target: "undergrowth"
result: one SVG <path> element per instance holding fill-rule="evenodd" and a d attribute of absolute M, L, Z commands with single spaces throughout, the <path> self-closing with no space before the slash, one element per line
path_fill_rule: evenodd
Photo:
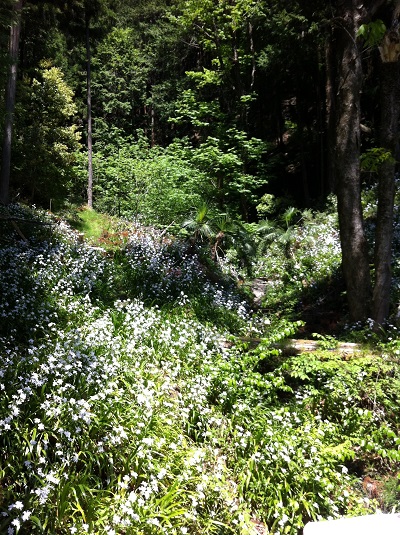
<path fill-rule="evenodd" d="M 82 243 L 79 236 L 62 220 L 14 206 L 9 211 L 18 218 L 47 224 L 20 224 L 29 242 L 24 242 L 4 222 L 0 251 L 1 300 L 0 305 L 0 532 L 9 535 L 91 533 L 100 535 L 195 534 L 299 534 L 306 521 L 397 509 L 400 462 L 399 415 L 400 386 L 398 341 L 393 334 L 375 345 L 378 352 L 347 353 L 339 348 L 325 347 L 309 354 L 287 355 L 279 347 L 284 340 L 295 335 L 302 324 L 254 313 L 245 297 L 226 279 L 212 280 L 199 257 L 184 244 L 149 229 L 132 228 L 120 248 L 108 250 Z"/>

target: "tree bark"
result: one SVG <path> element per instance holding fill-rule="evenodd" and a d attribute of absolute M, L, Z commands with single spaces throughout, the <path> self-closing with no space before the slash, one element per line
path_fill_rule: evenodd
<path fill-rule="evenodd" d="M 18 56 L 19 52 L 19 42 L 21 26 L 21 17 L 23 0 L 18 0 L 14 5 L 13 11 L 14 19 L 11 25 L 9 49 L 10 66 L 5 96 L 5 121 L 1 163 L 0 186 L 0 202 L 7 206 L 9 200 L 9 189 L 11 161 L 12 134 L 14 114 L 16 90 Z"/>
<path fill-rule="evenodd" d="M 326 77 L 325 89 L 326 99 L 325 107 L 326 109 L 326 133 L 328 153 L 327 158 L 326 178 L 327 182 L 326 187 L 328 193 L 334 193 L 336 188 L 335 179 L 334 152 L 336 133 L 335 93 L 334 84 L 335 77 L 334 68 L 335 63 L 334 59 L 333 40 L 332 34 L 327 39 L 325 45 L 325 55 Z"/>
<path fill-rule="evenodd" d="M 91 92 L 91 64 L 90 41 L 90 18 L 86 13 L 86 45 L 87 67 L 87 137 L 88 159 L 88 175 L 87 198 L 87 204 L 89 208 L 93 208 L 93 166 L 92 162 L 93 158 L 92 137 L 92 115 Z"/>
<path fill-rule="evenodd" d="M 367 244 L 365 235 L 361 202 L 360 167 L 360 96 L 362 85 L 362 70 L 360 52 L 357 45 L 356 36 L 359 25 L 359 1 L 355 0 L 338 1 L 338 22 L 333 33 L 337 76 L 335 82 L 335 110 L 336 120 L 335 127 L 334 164 L 342 254 L 342 267 L 346 286 L 350 317 L 351 321 L 362 321 L 368 317 L 371 297 L 371 287 Z"/>
<path fill-rule="evenodd" d="M 375 240 L 374 260 L 375 268 L 375 281 L 373 294 L 372 317 L 377 326 L 382 324 L 389 316 L 391 280 L 392 282 L 391 270 L 394 204 L 395 192 L 395 181 L 396 161 L 398 154 L 398 146 L 400 110 L 400 77 L 399 64 L 400 40 L 397 26 L 386 33 L 383 44 L 387 46 L 380 47 L 382 63 L 381 68 L 381 95 L 380 99 L 381 105 L 380 146 L 386 149 L 390 156 L 381 166 L 379 173 L 377 222 Z"/>

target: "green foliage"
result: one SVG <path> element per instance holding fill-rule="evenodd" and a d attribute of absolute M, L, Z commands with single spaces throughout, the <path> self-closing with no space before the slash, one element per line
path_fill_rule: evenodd
<path fill-rule="evenodd" d="M 217 100 L 211 101 L 212 102 L 200 101 L 194 90 L 188 89 L 181 93 L 182 94 L 177 102 L 176 107 L 175 116 L 169 120 L 173 123 L 183 124 L 187 122 L 195 127 L 208 127 L 215 120 L 220 120 L 224 118 Z M 200 76 L 194 77 L 197 81 Z"/>
<path fill-rule="evenodd" d="M 247 139 L 245 133 L 232 129 L 226 132 L 225 141 L 210 137 L 198 147 L 193 147 L 186 139 L 176 140 L 164 149 L 158 146 L 151 147 L 142 132 L 138 130 L 136 138 L 124 138 L 122 132 L 116 128 L 108 131 L 109 141 L 98 143 L 93 160 L 95 176 L 95 201 L 97 209 L 146 223 L 167 226 L 173 224 L 177 225 L 193 211 L 193 207 L 200 206 L 205 199 L 212 209 L 218 208 L 219 212 L 225 212 L 224 206 L 228 206 L 233 213 L 247 215 L 247 209 L 257 201 L 256 190 L 266 182 L 261 169 L 257 170 L 265 148 L 263 143 L 257 139 Z M 86 174 L 86 163 L 83 156 L 76 170 L 81 177 L 82 188 Z M 251 174 L 245 171 L 251 165 L 255 171 Z"/>
<path fill-rule="evenodd" d="M 202 71 L 187 71 L 186 74 L 188 78 L 193 80 L 199 88 L 201 88 L 207 85 L 212 85 L 217 86 L 221 84 L 221 76 L 219 72 L 208 69 L 205 66 Z M 188 94 L 189 96 L 191 93 L 189 90 Z M 193 106 L 194 101 L 191 105 Z"/>
<path fill-rule="evenodd" d="M 381 147 L 377 147 L 366 150 L 361 156 L 361 169 L 366 172 L 377 173 L 384 162 L 394 163 L 394 158 L 390 151 Z"/>
<path fill-rule="evenodd" d="M 267 218 L 267 216 L 276 211 L 276 205 L 277 201 L 274 195 L 266 193 L 259 199 L 256 208 L 259 219 Z"/>
<path fill-rule="evenodd" d="M 264 254 L 268 246 L 273 240 L 284 246 L 286 255 L 289 259 L 292 255 L 291 249 L 296 239 L 296 227 L 292 223 L 297 214 L 297 210 L 293 207 L 288 207 L 278 220 L 277 222 L 266 220 L 260 222 L 258 226 L 257 231 L 260 237 L 259 244 L 259 253 Z"/>
<path fill-rule="evenodd" d="M 84 245 L 58 221 L 33 232 L 26 223 L 20 223 L 30 242 L 20 247 L 9 223 L 2 221 L 1 279 L 2 287 L 0 338 L 6 352 L 1 357 L 0 441 L 3 461 L 0 465 L 0 496 L 9 517 L 2 517 L 0 531 L 21 520 L 20 501 L 31 514 L 25 532 L 168 533 L 254 533 L 256 518 L 272 533 L 297 533 L 308 519 L 371 512 L 377 503 L 365 503 L 356 475 L 370 471 L 398 471 L 398 335 L 394 327 L 372 336 L 370 326 L 348 335 L 376 341 L 383 357 L 359 355 L 353 359 L 337 350 L 333 337 L 316 333 L 322 351 L 292 358 L 280 352 L 279 343 L 309 325 L 283 320 L 314 309 L 323 314 L 328 303 L 341 304 L 340 251 L 336 216 L 331 212 L 300 211 L 265 190 L 279 167 L 282 190 L 287 184 L 288 169 L 303 169 L 304 186 L 313 186 L 320 154 L 324 121 L 319 112 L 323 65 L 321 19 L 327 3 L 229 1 L 125 2 L 74 2 L 62 14 L 47 2 L 25 3 L 34 23 L 26 27 L 17 115 L 14 172 L 15 189 L 48 203 L 50 197 L 81 193 L 85 186 L 87 162 L 71 120 L 85 108 L 83 18 L 84 7 L 92 17 L 101 6 L 101 16 L 92 29 L 96 209 L 127 218 L 136 225 L 113 228 L 96 212 L 83 211 L 73 224 L 108 252 Z M 251 273 L 265 281 L 266 292 L 256 316 L 231 282 Z M 375 173 L 388 158 L 387 151 L 375 147 L 362 156 L 363 170 Z M 384 28 L 379 21 L 359 31 L 369 46 L 376 43 Z M 187 236 L 200 247 L 175 240 L 166 232 L 181 233 L 182 221 Z M 0 13 L 0 52 L 5 50 L 7 28 Z M 394 254 L 394 296 L 398 294 L 400 266 Z M 366 213 L 373 216 L 376 202 L 371 190 Z M 259 225 L 242 223 L 257 216 L 269 218 Z M 393 504 L 398 489 L 391 483 L 388 501 Z M 68 30 L 60 31 L 62 17 L 68 20 Z M 38 60 L 53 57 L 38 70 Z M 7 64 L 0 59 L 0 80 Z M 35 473 L 29 472 L 25 460 L 33 464 Z M 74 412 L 78 399 L 84 412 Z M 395 227 L 395 251 L 400 235 Z M 18 390 L 33 396 L 24 400 Z M 78 99 L 68 88 L 73 83 Z"/>
<path fill-rule="evenodd" d="M 192 186 L 199 182 L 200 197 L 245 220 L 252 219 L 259 195 L 265 192 L 265 186 L 286 164 L 275 142 L 281 135 L 279 122 L 293 123 L 293 117 L 283 117 L 279 94 L 286 100 L 299 96 L 299 108 L 314 109 L 297 89 L 310 77 L 303 76 L 297 51 L 306 55 L 306 64 L 315 61 L 315 31 L 320 5 L 313 10 L 294 1 L 284 6 L 271 2 L 261 4 L 248 0 L 236 2 L 175 2 L 157 1 L 132 3 L 124 0 L 118 3 L 103 0 L 90 4 L 75 0 L 62 7 L 59 2 L 26 2 L 24 13 L 31 23 L 25 29 L 20 75 L 30 84 L 33 78 L 42 83 L 38 71 L 42 60 L 58 67 L 75 93 L 74 101 L 80 124 L 84 124 L 86 115 L 85 30 L 85 14 L 89 16 L 91 29 L 93 138 L 99 173 L 97 196 L 100 208 L 139 218 L 137 198 L 142 195 L 135 195 L 133 210 L 129 208 L 131 190 L 143 188 L 130 174 L 129 154 L 124 150 L 136 137 L 136 130 L 141 129 L 153 149 L 157 144 L 165 148 L 177 137 L 183 143 L 190 138 L 191 150 L 189 168 L 194 165 L 197 170 L 196 180 L 187 180 Z M 144 206 L 143 221 L 166 225 L 176 219 L 175 213 L 187 217 L 191 209 L 199 203 L 199 198 L 188 199 L 187 192 L 177 192 L 178 175 L 191 173 L 184 161 L 166 189 L 179 207 L 171 217 L 167 217 L 165 205 L 159 222 L 153 206 Z M 68 175 L 61 180 L 81 196 L 84 189 L 84 157 L 79 155 L 77 165 L 82 171 L 78 182 L 66 172 L 61 161 L 52 168 L 48 161 L 35 163 L 35 169 L 43 169 L 44 174 L 55 176 L 55 168 Z M 20 184 L 32 161 L 32 153 L 24 154 L 22 136 L 16 154 L 15 174 Z M 25 129 L 24 118 L 32 117 L 29 90 L 26 86 L 20 98 L 20 129 Z M 116 149 L 111 157 L 106 146 L 115 144 L 122 150 L 124 162 L 119 165 Z M 152 161 L 145 178 L 153 173 L 170 174 L 164 167 L 154 169 Z M 30 127 L 29 120 L 26 125 L 27 145 L 32 146 Z M 65 190 L 57 184 L 53 191 L 64 196 Z M 44 188 L 38 181 L 38 198 Z M 118 143 L 112 139 L 117 131 Z M 283 60 L 287 67 L 282 71 Z"/>
<path fill-rule="evenodd" d="M 192 218 L 186 220 L 182 223 L 182 227 L 189 233 L 189 239 L 195 243 L 201 243 L 204 241 L 209 241 L 215 233 L 210 223 L 209 218 L 209 207 L 203 203 L 199 208 L 196 213 Z"/>
<path fill-rule="evenodd" d="M 313 335 L 312 335 L 314 339 L 318 340 L 318 345 L 321 349 L 326 350 L 332 350 L 336 348 L 338 344 L 338 342 L 333 336 L 329 335 L 322 335 L 318 333 L 313 333 Z"/>
<path fill-rule="evenodd" d="M 139 132 L 137 140 L 130 139 L 124 140 L 119 136 L 120 132 L 114 130 L 115 144 L 108 144 L 98 149 L 94 156 L 96 207 L 109 213 L 126 217 L 143 223 L 161 226 L 178 225 L 191 211 L 193 206 L 199 205 L 202 199 L 207 197 L 207 191 L 202 174 L 190 165 L 190 161 L 186 156 L 187 148 L 185 142 L 177 142 L 166 149 L 159 147 L 150 148 L 144 136 Z"/>
<path fill-rule="evenodd" d="M 257 198 L 256 193 L 259 188 L 266 183 L 267 179 L 262 172 L 261 159 L 265 149 L 265 145 L 261 140 L 253 138 L 248 139 L 245 132 L 232 128 L 226 131 L 224 137 L 218 138 L 209 136 L 198 148 L 193 150 L 192 161 L 207 176 L 213 187 L 214 195 L 221 209 L 227 204 L 246 219 L 247 213 L 247 207 L 255 204 Z M 254 173 L 247 172 L 253 165 Z"/>
<path fill-rule="evenodd" d="M 254 234 L 250 225 L 243 224 L 240 220 L 231 219 L 229 216 L 223 216 L 215 220 L 215 226 L 217 230 L 216 239 L 214 245 L 215 256 L 219 257 L 219 253 L 224 260 L 229 252 L 235 251 L 236 264 L 245 268 L 249 277 L 252 273 L 252 264 L 256 256 L 256 244 Z M 231 268 L 235 265 L 232 261 Z M 230 263 L 228 260 L 228 267 Z"/>
<path fill-rule="evenodd" d="M 362 38 L 366 46 L 371 47 L 378 46 L 376 45 L 380 44 L 387 29 L 385 23 L 380 19 L 376 20 L 366 24 L 362 24 L 358 30 L 357 36 Z"/>
<path fill-rule="evenodd" d="M 400 481 L 399 475 L 387 478 L 383 483 L 383 496 L 382 500 L 384 505 L 385 510 L 390 513 L 398 512 L 398 506 L 400 498 Z"/>
<path fill-rule="evenodd" d="M 357 453 L 358 462 L 369 464 L 370 451 L 376 451 L 385 464 L 387 458 L 397 459 L 395 436 L 390 433 L 378 436 L 375 431 L 376 419 L 381 413 L 383 391 L 377 383 L 377 377 L 389 376 L 397 366 L 385 365 L 375 357 L 360 357 L 348 362 L 340 353 L 324 352 L 287 358 L 267 349 L 270 343 L 292 334 L 294 330 L 281 327 L 260 345 L 252 354 L 261 359 L 257 368 L 263 375 L 248 372 L 256 363 L 245 353 L 237 367 L 237 383 L 221 380 L 220 402 L 232 415 L 231 431 L 232 435 L 231 443 L 225 447 L 236 459 L 238 475 L 243 493 L 261 513 L 270 528 L 283 533 L 296 533 L 302 526 L 305 518 L 313 520 L 344 514 L 364 514 L 367 510 L 355 484 L 348 475 Z M 252 400 L 250 410 L 240 396 L 245 392 Z M 335 503 L 330 499 L 338 490 L 342 498 Z M 362 437 L 370 437 L 368 446 Z M 370 408 L 369 402 L 374 400 L 375 404 Z"/>
<path fill-rule="evenodd" d="M 97 115 L 96 124 L 96 139 L 102 139 L 106 133 L 102 133 L 111 125 L 129 135 L 137 126 L 133 121 L 135 109 L 146 102 L 146 88 L 149 70 L 148 60 L 136 46 L 134 31 L 129 28 L 114 28 L 98 46 L 93 62 L 93 98 L 95 115 Z"/>
<path fill-rule="evenodd" d="M 16 107 L 16 123 L 14 141 L 15 160 L 12 173 L 14 189 L 20 189 L 23 194 L 47 204 L 51 198 L 60 198 L 69 190 L 73 189 L 74 179 L 73 167 L 75 151 L 79 145 L 80 135 L 78 128 L 73 122 L 73 118 L 76 112 L 72 91 L 66 83 L 62 72 L 57 67 L 43 67 L 32 80 L 24 79 L 20 87 L 20 98 Z"/>
<path fill-rule="evenodd" d="M 194 215 L 182 223 L 182 231 L 180 235 L 186 236 L 190 243 L 197 246 L 199 251 L 203 251 L 211 253 L 211 258 L 230 278 L 237 268 L 245 268 L 248 274 L 251 275 L 252 263 L 256 254 L 256 247 L 254 237 L 249 227 L 245 225 L 239 220 L 234 219 L 226 214 L 215 213 L 211 215 L 209 207 L 205 204 L 202 204 Z"/>

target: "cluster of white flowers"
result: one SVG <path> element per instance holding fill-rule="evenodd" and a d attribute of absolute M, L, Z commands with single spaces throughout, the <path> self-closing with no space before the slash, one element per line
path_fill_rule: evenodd
<path fill-rule="evenodd" d="M 316 213 L 314 219 L 305 225 L 293 227 L 289 245 L 290 254 L 278 240 L 271 243 L 268 252 L 255 263 L 254 270 L 255 275 L 268 278 L 268 284 L 271 289 L 281 290 L 289 273 L 291 285 L 296 285 L 300 289 L 306 287 L 312 287 L 325 278 L 330 276 L 339 268 L 341 261 L 341 250 L 337 214 L 324 214 L 324 220 Z"/>
<path fill-rule="evenodd" d="M 6 464 L 12 468 L 14 482 L 7 493 L 13 501 L 2 513 L 9 534 L 33 529 L 30 517 L 57 519 L 52 510 L 56 502 L 70 500 L 69 485 L 86 485 L 86 465 L 91 466 L 90 478 L 98 478 L 97 487 L 105 486 L 106 496 L 113 496 L 112 515 L 105 513 L 104 533 L 118 533 L 136 523 L 172 535 L 177 531 L 160 524 L 154 512 L 163 494 L 172 491 L 177 480 L 181 488 L 177 488 L 177 508 L 187 512 L 177 515 L 180 533 L 190 532 L 189 524 L 201 522 L 200 508 L 229 508 L 230 497 L 216 499 L 221 479 L 228 468 L 217 459 L 212 442 L 203 449 L 192 450 L 190 438 L 182 431 L 192 428 L 199 413 L 205 419 L 200 430 L 207 438 L 208 398 L 211 380 L 206 373 L 221 356 L 221 333 L 185 316 L 171 322 L 158 307 L 146 307 L 141 299 L 118 301 L 111 307 L 101 309 L 91 297 L 98 281 L 112 273 L 102 252 L 80 243 L 73 232 L 60 223 L 57 232 L 66 232 L 65 239 L 27 244 L 8 245 L 0 249 L 0 281 L 4 290 L 0 304 L 0 314 L 3 320 L 0 329 L 0 388 L 7 393 L 0 402 L 0 440 L 2 444 L 15 444 L 4 449 Z M 162 291 L 173 295 L 177 289 L 183 307 L 188 301 L 187 293 L 201 277 L 201 267 L 196 257 L 183 254 L 181 249 L 155 248 L 155 237 L 136 237 L 131 240 L 127 255 L 135 270 L 138 265 L 159 277 Z M 216 306 L 225 307 L 246 318 L 250 317 L 243 303 L 230 291 L 208 285 L 203 292 L 215 295 Z M 71 514 L 66 520 L 70 533 L 92 532 L 93 522 Z M 149 275 L 148 295 L 157 295 L 158 289 Z M 220 417 L 209 420 L 211 428 L 222 422 Z M 131 460 L 124 464 L 118 455 L 125 455 Z M 182 501 L 182 488 L 187 488 L 187 497 Z M 205 476 L 204 482 L 198 487 L 198 478 Z M 112 277 L 107 279 L 107 284 L 113 285 Z M 70 507 L 66 502 L 58 507 Z"/>
<path fill-rule="evenodd" d="M 138 233 L 133 234 L 127 246 L 126 252 L 129 264 L 132 271 L 131 275 L 133 283 L 137 285 L 137 293 L 140 297 L 162 302 L 171 301 L 177 301 L 184 305 L 187 301 L 189 296 L 200 287 L 203 296 L 208 298 L 215 306 L 234 311 L 244 320 L 249 321 L 251 316 L 248 304 L 237 293 L 232 285 L 223 285 L 216 283 L 212 283 L 206 279 L 203 267 L 195 253 L 187 251 L 187 244 L 177 241 L 171 242 L 162 237 L 159 233 L 154 230 L 146 234 Z"/>
<path fill-rule="evenodd" d="M 142 284 L 136 295 L 107 305 L 96 298 L 98 284 L 114 284 L 110 262 L 100 251 L 79 243 L 76 237 L 31 244 L 7 244 L 0 248 L 0 282 L 4 290 L 0 304 L 0 444 L 7 489 L 3 496 L 1 527 L 6 534 L 35 533 L 37 524 L 47 522 L 49 532 L 114 534 L 139 532 L 172 535 L 204 532 L 207 522 L 226 524 L 232 533 L 255 534 L 252 515 L 242 496 L 249 494 L 249 503 L 263 508 L 263 513 L 277 533 L 287 533 L 293 519 L 288 512 L 301 510 L 299 495 L 305 491 L 309 509 L 316 518 L 322 512 L 338 517 L 339 510 L 333 494 L 341 495 L 341 511 L 347 506 L 350 477 L 342 467 L 347 450 L 341 451 L 340 424 L 326 421 L 312 391 L 304 387 L 292 395 L 292 404 L 274 403 L 284 378 L 255 372 L 256 360 L 226 342 L 227 332 L 199 322 L 190 308 L 191 285 L 201 284 L 201 293 L 213 305 L 251 325 L 254 321 L 246 304 L 228 287 L 203 281 L 199 260 L 157 234 L 135 232 L 126 251 L 133 283 Z M 336 405 L 344 423 L 354 415 L 350 389 L 342 388 Z M 179 304 L 170 315 L 157 305 L 150 306 L 146 296 Z M 338 252 L 335 233 L 325 250 Z M 317 380 L 328 382 L 322 371 Z M 314 404 L 314 414 L 304 407 Z M 374 417 L 366 410 L 365 421 Z"/>

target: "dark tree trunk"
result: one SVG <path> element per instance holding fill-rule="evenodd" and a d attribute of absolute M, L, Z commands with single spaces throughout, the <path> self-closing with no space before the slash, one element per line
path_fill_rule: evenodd
<path fill-rule="evenodd" d="M 337 76 L 335 80 L 335 114 L 336 118 L 335 129 L 334 164 L 342 254 L 342 266 L 346 286 L 350 317 L 352 321 L 364 320 L 368 317 L 371 297 L 371 287 L 367 244 L 364 229 L 361 200 L 360 171 L 360 95 L 362 84 L 362 70 L 360 52 L 357 45 L 356 36 L 358 28 L 359 2 L 355 0 L 338 1 L 338 22 L 333 33 Z"/>
<path fill-rule="evenodd" d="M 91 91 L 91 64 L 90 41 L 90 17 L 86 14 L 86 44 L 87 66 L 87 137 L 88 159 L 88 175 L 87 198 L 87 204 L 89 208 L 93 208 L 93 166 L 92 162 L 93 158 L 92 137 L 92 114 Z"/>
<path fill-rule="evenodd" d="M 384 39 L 383 45 L 380 49 L 382 61 L 381 70 L 381 121 L 379 138 L 381 147 L 385 148 L 391 157 L 384 162 L 379 171 L 377 223 L 375 241 L 374 261 L 375 265 L 375 281 L 373 295 L 372 317 L 377 325 L 381 325 L 389 315 L 391 280 L 391 252 L 393 233 L 393 216 L 394 206 L 396 158 L 398 150 L 398 137 L 399 129 L 398 124 L 400 116 L 400 75 L 398 58 L 399 54 L 399 33 L 397 29 L 389 30 Z"/>
<path fill-rule="evenodd" d="M 334 68 L 335 63 L 334 58 L 333 36 L 331 35 L 326 39 L 325 50 L 326 80 L 325 88 L 326 96 L 326 101 L 325 105 L 326 109 L 326 134 L 328 151 L 326 169 L 326 188 L 328 193 L 331 193 L 335 192 L 335 188 L 334 149 L 335 145 L 336 129 L 335 125 L 336 121 L 335 106 L 334 81 L 335 77 Z"/>
<path fill-rule="evenodd" d="M 13 14 L 15 19 L 11 25 L 9 51 L 10 67 L 5 95 L 5 121 L 1 164 L 0 187 L 0 202 L 7 205 L 9 201 L 9 189 L 11 161 L 12 133 L 15 102 L 17 74 L 17 68 L 19 48 L 19 41 L 21 25 L 21 16 L 23 0 L 18 0 L 13 9 Z"/>

